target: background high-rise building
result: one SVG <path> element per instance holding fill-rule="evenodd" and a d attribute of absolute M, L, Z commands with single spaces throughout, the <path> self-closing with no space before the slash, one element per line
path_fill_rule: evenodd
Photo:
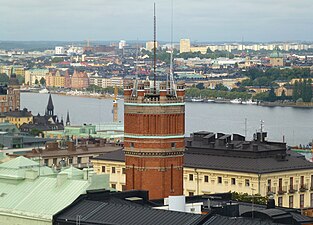
<path fill-rule="evenodd" d="M 191 47 L 190 43 L 190 39 L 181 39 L 180 42 L 180 53 L 186 52 L 190 52 L 190 47 Z"/>

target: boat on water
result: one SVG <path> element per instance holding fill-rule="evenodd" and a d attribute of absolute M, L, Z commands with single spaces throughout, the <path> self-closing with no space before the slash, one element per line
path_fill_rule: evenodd
<path fill-rule="evenodd" d="M 230 103 L 237 104 L 241 104 L 242 103 L 241 99 L 234 99 L 230 101 Z"/>
<path fill-rule="evenodd" d="M 47 89 L 45 88 L 40 90 L 39 89 L 39 93 L 43 94 L 47 94 L 51 92 Z"/>
<path fill-rule="evenodd" d="M 191 102 L 203 102 L 205 100 L 201 98 L 193 98 L 192 97 Z"/>
<path fill-rule="evenodd" d="M 251 99 L 250 99 L 246 101 L 242 101 L 242 104 L 249 105 L 255 105 L 258 103 L 256 102 L 255 102 Z"/>
<path fill-rule="evenodd" d="M 210 103 L 214 103 L 216 101 L 212 99 L 206 99 L 205 102 Z"/>

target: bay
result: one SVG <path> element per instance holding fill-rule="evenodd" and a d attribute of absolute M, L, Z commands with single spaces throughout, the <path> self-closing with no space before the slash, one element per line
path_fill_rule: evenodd
<path fill-rule="evenodd" d="M 288 145 L 308 144 L 313 139 L 313 109 L 305 108 L 279 107 L 265 107 L 253 105 L 222 104 L 210 103 L 202 103 L 186 102 L 186 134 L 188 137 L 190 133 L 202 130 L 225 133 L 238 133 L 243 135 L 247 132 L 247 139 L 252 139 L 254 133 L 260 129 L 262 119 L 264 122 L 264 131 L 268 132 L 268 139 L 272 141 L 283 141 L 283 136 Z M 113 120 L 112 107 L 113 99 L 101 99 L 71 96 L 57 95 L 53 94 L 52 96 L 55 109 L 55 114 L 65 119 L 68 110 L 70 113 L 71 123 L 76 125 L 87 124 L 92 124 L 99 125 Z M 39 113 L 44 114 L 47 105 L 49 94 L 25 93 L 21 93 L 21 108 L 28 108 L 35 115 Z M 123 101 L 119 99 L 119 120 L 123 121 Z M 248 121 L 245 127 L 245 119 Z"/>

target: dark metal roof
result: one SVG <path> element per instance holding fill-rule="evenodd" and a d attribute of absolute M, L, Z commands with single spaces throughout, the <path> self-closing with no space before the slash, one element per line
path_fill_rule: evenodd
<path fill-rule="evenodd" d="M 82 195 L 74 202 L 69 206 L 55 215 L 53 219 L 53 224 L 63 225 L 76 223 L 79 219 L 80 224 L 90 224 L 107 225 L 111 224 L 118 225 L 163 225 L 175 224 L 184 225 L 192 225 L 203 224 L 199 222 L 206 216 L 199 214 L 184 213 L 158 209 L 154 209 L 146 205 L 142 205 L 129 201 L 120 198 L 117 202 L 113 197 L 108 196 L 107 198 L 101 199 L 103 195 L 99 196 L 99 200 L 88 197 L 89 193 L 85 195 Z"/>
<path fill-rule="evenodd" d="M 254 219 L 249 218 L 235 217 L 229 217 L 217 215 L 213 216 L 202 225 L 220 225 L 224 224 L 231 225 L 282 225 L 278 223 L 274 223 L 268 220 L 263 220 L 254 218 Z"/>
<path fill-rule="evenodd" d="M 285 160 L 280 160 L 276 158 L 271 157 L 265 158 L 256 158 L 236 157 L 224 155 L 224 156 L 219 155 L 217 156 L 213 155 L 197 154 L 189 154 L 185 151 L 184 160 L 184 167 L 197 168 L 207 169 L 222 170 L 227 170 L 232 171 L 243 172 L 260 173 L 258 174 L 285 171 L 297 170 L 308 169 L 313 169 L 313 163 L 306 160 L 304 156 L 294 152 L 288 151 Z M 123 150 L 119 150 L 117 151 L 111 152 L 98 156 L 93 159 L 99 160 L 103 160 L 125 162 L 125 156 Z"/>

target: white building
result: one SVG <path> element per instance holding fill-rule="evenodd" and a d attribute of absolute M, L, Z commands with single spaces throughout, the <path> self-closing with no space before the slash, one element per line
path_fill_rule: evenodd
<path fill-rule="evenodd" d="M 121 40 L 119 43 L 119 49 L 123 49 L 126 45 L 126 41 L 125 40 Z"/>
<path fill-rule="evenodd" d="M 65 51 L 64 47 L 60 46 L 56 46 L 55 49 L 55 54 L 57 55 L 61 55 L 65 53 Z"/>

